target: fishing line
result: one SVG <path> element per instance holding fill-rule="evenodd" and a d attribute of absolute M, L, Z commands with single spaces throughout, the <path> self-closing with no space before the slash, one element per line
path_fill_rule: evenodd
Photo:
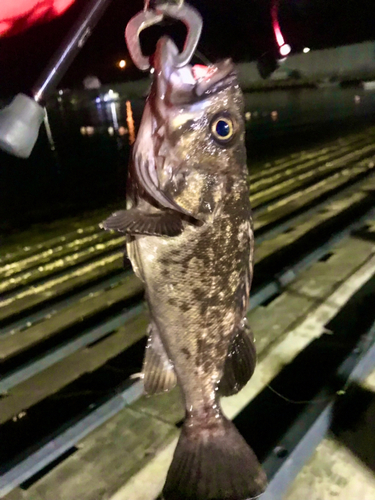
<path fill-rule="evenodd" d="M 202 62 L 206 65 L 208 66 L 212 65 L 212 63 L 203 53 L 198 50 L 195 51 L 195 56 Z"/>
<path fill-rule="evenodd" d="M 294 404 L 317 404 L 322 402 L 334 400 L 336 395 L 337 396 L 342 396 L 346 394 L 346 391 L 349 384 L 349 382 L 347 382 L 341 389 L 335 392 L 335 396 L 333 395 L 331 396 L 317 399 L 301 400 L 298 401 L 288 398 L 277 391 L 270 385 L 268 383 L 266 387 L 279 397 L 289 403 Z"/>

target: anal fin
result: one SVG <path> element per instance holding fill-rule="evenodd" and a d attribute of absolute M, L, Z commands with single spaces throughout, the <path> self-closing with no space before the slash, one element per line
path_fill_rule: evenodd
<path fill-rule="evenodd" d="M 256 363 L 256 353 L 253 336 L 249 326 L 245 317 L 234 333 L 233 337 L 229 346 L 227 357 L 225 361 L 224 369 L 222 378 L 219 384 L 219 394 L 223 396 L 229 396 L 237 393 L 244 387 L 251 377 L 254 371 Z"/>
<path fill-rule="evenodd" d="M 172 211 L 162 211 L 155 213 L 148 213 L 137 208 L 132 208 L 129 210 L 122 210 L 114 213 L 99 225 L 106 230 L 113 230 L 124 233 L 129 234 L 164 236 L 175 236 L 180 235 L 183 229 L 182 220 L 180 216 Z"/>
<path fill-rule="evenodd" d="M 161 341 L 159 333 L 155 324 L 150 324 L 148 332 L 149 336 L 146 348 L 142 372 L 143 372 L 144 389 L 146 394 L 156 394 L 168 391 L 177 385 L 177 380 L 173 365 L 168 356 Z"/>

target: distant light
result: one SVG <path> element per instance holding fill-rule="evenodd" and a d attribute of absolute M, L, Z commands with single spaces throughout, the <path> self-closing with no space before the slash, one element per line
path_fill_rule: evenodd
<path fill-rule="evenodd" d="M 93 135 L 95 131 L 95 128 L 91 126 L 82 126 L 80 129 L 81 134 L 84 135 Z"/>
<path fill-rule="evenodd" d="M 286 56 L 291 52 L 291 48 L 289 44 L 285 44 L 279 47 L 281 48 L 279 49 L 280 53 L 282 56 Z"/>
<path fill-rule="evenodd" d="M 246 112 L 245 115 L 246 122 L 247 121 L 251 120 L 251 112 Z"/>
<path fill-rule="evenodd" d="M 119 98 L 119 94 L 111 89 L 109 89 L 108 93 L 104 94 L 103 99 L 106 102 L 114 100 Z"/>
<path fill-rule="evenodd" d="M 153 67 L 152 68 L 151 66 L 150 73 L 153 74 L 155 70 Z"/>
<path fill-rule="evenodd" d="M 354 102 L 357 104 L 359 104 L 361 100 L 361 97 L 359 95 L 355 95 L 354 98 Z"/>
<path fill-rule="evenodd" d="M 119 135 L 122 136 L 126 135 L 128 132 L 128 131 L 124 126 L 120 126 L 118 130 Z"/>
<path fill-rule="evenodd" d="M 101 98 L 99 97 L 97 97 L 95 101 L 97 102 L 95 103 L 101 103 Z"/>
<path fill-rule="evenodd" d="M 132 109 L 130 100 L 126 101 L 126 116 L 128 128 L 129 136 L 129 144 L 131 145 L 134 143 L 135 139 L 135 127 Z"/>
<path fill-rule="evenodd" d="M 58 91 L 59 95 L 63 95 L 64 91 L 63 90 L 59 90 L 59 93 Z"/>
<path fill-rule="evenodd" d="M 277 121 L 278 119 L 278 112 L 279 111 L 275 110 L 271 112 L 271 117 L 272 121 Z"/>
<path fill-rule="evenodd" d="M 310 52 L 310 48 L 309 47 L 305 47 L 303 50 L 303 54 L 304 52 L 305 54 L 309 52 Z"/>
<path fill-rule="evenodd" d="M 112 136 L 114 135 L 114 128 L 112 127 L 108 127 L 108 134 Z"/>
<path fill-rule="evenodd" d="M 118 64 L 119 68 L 124 69 L 126 66 L 126 61 L 124 60 L 120 60 Z"/>

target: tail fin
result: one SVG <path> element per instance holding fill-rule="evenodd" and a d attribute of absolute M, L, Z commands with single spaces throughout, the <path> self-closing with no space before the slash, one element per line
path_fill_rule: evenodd
<path fill-rule="evenodd" d="M 184 424 L 167 477 L 163 493 L 164 500 L 246 500 L 257 497 L 264 492 L 267 482 L 266 477 L 254 453 L 232 423 L 223 417 L 213 426 L 203 428 L 200 424 L 190 426 L 188 421 Z"/>

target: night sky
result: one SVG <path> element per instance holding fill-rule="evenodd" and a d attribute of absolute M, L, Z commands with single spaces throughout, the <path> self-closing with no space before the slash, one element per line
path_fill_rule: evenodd
<path fill-rule="evenodd" d="M 305 46 L 315 49 L 375 39 L 375 0 L 280 0 L 279 20 L 284 37 L 294 51 L 299 51 Z M 210 60 L 231 56 L 235 61 L 254 60 L 267 53 L 277 53 L 271 22 L 270 8 L 271 0 L 191 0 L 190 3 L 200 11 L 204 20 L 204 29 L 198 49 Z M 134 79 L 142 76 L 130 62 L 124 40 L 124 29 L 128 20 L 143 7 L 143 1 L 125 0 L 114 0 L 86 45 L 69 70 L 61 84 L 62 87 L 82 87 L 82 79 L 89 74 L 97 75 L 105 83 Z M 28 91 L 62 40 L 87 0 L 77 0 L 75 5 L 59 18 L 44 24 L 39 24 L 16 36 L 0 38 L 0 96 L 7 96 L 20 91 Z M 151 53 L 155 39 L 160 35 L 160 30 L 155 29 L 145 37 L 145 51 Z M 178 26 L 170 28 L 179 42 L 183 41 L 184 29 Z M 122 71 L 116 67 L 116 61 L 124 57 L 128 63 L 126 70 Z"/>

